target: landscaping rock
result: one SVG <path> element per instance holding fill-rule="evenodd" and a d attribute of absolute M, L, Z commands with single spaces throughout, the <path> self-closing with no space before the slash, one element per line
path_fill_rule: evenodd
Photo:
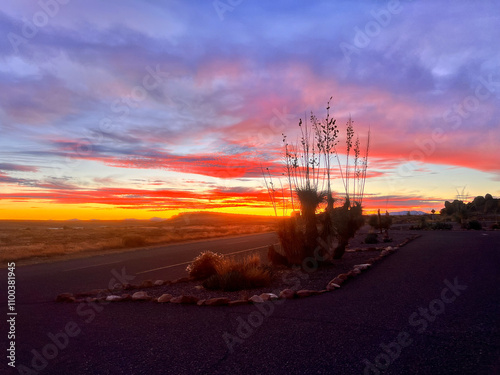
<path fill-rule="evenodd" d="M 132 296 L 129 294 L 122 294 L 121 296 L 123 299 L 123 301 L 128 301 L 132 300 Z"/>
<path fill-rule="evenodd" d="M 146 280 L 144 281 L 140 284 L 140 288 L 149 288 L 153 286 L 154 285 L 152 281 L 150 280 Z"/>
<path fill-rule="evenodd" d="M 150 300 L 153 298 L 146 293 L 148 292 L 141 291 L 137 291 L 139 292 L 135 292 L 132 296 L 132 300 L 137 301 L 145 301 Z"/>
<path fill-rule="evenodd" d="M 333 282 L 333 279 L 329 284 L 328 282 L 327 289 L 328 291 L 332 291 L 336 289 L 340 288 L 340 285 Z"/>
<path fill-rule="evenodd" d="M 342 284 L 344 281 L 344 279 L 337 277 L 333 279 L 330 283 L 333 283 L 338 285 L 342 285 Z"/>
<path fill-rule="evenodd" d="M 260 297 L 261 296 L 255 295 L 249 298 L 250 303 L 251 302 L 256 303 L 262 303 L 266 302 Z"/>
<path fill-rule="evenodd" d="M 158 302 L 161 303 L 165 303 L 170 302 L 173 296 L 170 294 L 162 294 L 158 299 L 157 303 Z"/>
<path fill-rule="evenodd" d="M 90 294 L 95 295 L 104 294 L 108 292 L 108 290 L 106 289 L 95 289 L 91 291 Z"/>
<path fill-rule="evenodd" d="M 248 300 L 233 300 L 235 301 L 231 301 L 227 304 L 230 306 L 232 306 L 247 305 L 249 303 Z"/>
<path fill-rule="evenodd" d="M 360 274 L 361 274 L 361 270 L 357 268 L 353 268 L 352 270 L 348 272 L 348 275 L 351 277 L 356 276 Z"/>
<path fill-rule="evenodd" d="M 184 295 L 180 295 L 182 296 L 173 297 L 170 301 L 170 303 L 185 304 L 198 304 L 196 303 L 200 300 L 196 297 L 194 296 Z"/>
<path fill-rule="evenodd" d="M 230 301 L 230 299 L 229 298 L 221 297 L 219 298 L 213 298 L 206 300 L 204 304 L 207 306 L 219 306 L 228 305 Z"/>
<path fill-rule="evenodd" d="M 275 300 L 279 298 L 276 294 L 270 293 L 262 293 L 260 296 L 264 301 Z"/>
<path fill-rule="evenodd" d="M 314 290 L 300 290 L 296 292 L 297 296 L 300 298 L 308 297 L 314 295 L 318 294 L 318 292 Z"/>
<path fill-rule="evenodd" d="M 356 265 L 355 264 L 354 269 L 358 269 L 362 271 L 367 269 L 372 266 L 370 265 L 372 264 L 367 263 L 366 264 L 362 264 Z"/>
<path fill-rule="evenodd" d="M 290 289 L 285 289 L 281 291 L 279 297 L 282 299 L 291 299 L 295 298 L 296 294 L 295 291 L 294 291 Z"/>
<path fill-rule="evenodd" d="M 110 295 L 106 297 L 106 301 L 112 302 L 116 302 L 123 301 L 123 298 L 121 296 L 115 295 Z"/>
<path fill-rule="evenodd" d="M 156 280 L 154 283 L 155 286 L 162 286 L 164 283 L 164 281 L 162 280 Z"/>
<path fill-rule="evenodd" d="M 83 298 L 92 296 L 93 295 L 89 292 L 78 292 L 80 293 L 75 293 L 74 296 L 76 298 Z"/>
<path fill-rule="evenodd" d="M 133 285 L 129 283 L 125 283 L 127 284 L 123 284 L 123 290 L 131 290 L 135 288 L 134 285 Z"/>
<path fill-rule="evenodd" d="M 202 299 L 198 301 L 197 304 L 199 306 L 200 306 L 204 305 L 207 300 L 206 299 Z"/>
<path fill-rule="evenodd" d="M 59 294 L 56 298 L 56 302 L 74 302 L 75 300 L 75 298 L 73 294 L 69 293 L 61 293 L 63 294 Z"/>

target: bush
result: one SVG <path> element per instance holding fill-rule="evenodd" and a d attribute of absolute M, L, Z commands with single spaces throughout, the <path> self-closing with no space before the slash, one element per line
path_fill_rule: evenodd
<path fill-rule="evenodd" d="M 227 291 L 235 291 L 246 288 L 246 281 L 241 273 L 237 270 L 233 270 L 223 275 L 215 274 L 211 276 L 203 282 L 202 286 L 207 289 L 214 290 L 221 289 Z"/>
<path fill-rule="evenodd" d="M 301 264 L 306 255 L 305 242 L 305 235 L 302 231 L 298 223 L 298 219 L 291 217 L 293 218 L 285 218 L 280 222 L 277 233 L 288 264 Z"/>
<path fill-rule="evenodd" d="M 451 230 L 453 226 L 454 225 L 442 222 L 438 222 L 431 224 L 431 227 L 429 227 L 433 230 Z"/>
<path fill-rule="evenodd" d="M 215 267 L 216 273 L 212 275 L 203 282 L 203 286 L 208 289 L 221 289 L 225 291 L 235 291 L 245 289 L 249 289 L 261 287 L 269 285 L 271 281 L 271 274 L 269 270 L 261 265 L 260 257 L 257 254 L 246 258 L 241 261 L 238 261 L 232 258 L 223 258 Z"/>
<path fill-rule="evenodd" d="M 468 222 L 468 224 L 467 228 L 473 230 L 482 230 L 482 226 L 480 222 L 477 220 L 472 220 Z"/>
<path fill-rule="evenodd" d="M 186 269 L 190 276 L 196 279 L 205 279 L 217 273 L 217 267 L 221 264 L 223 259 L 223 255 L 209 251 L 202 253 L 193 260 L 193 261 Z"/>
<path fill-rule="evenodd" d="M 245 270 L 244 274 L 247 284 L 247 288 L 255 288 L 264 287 L 269 285 L 271 281 L 271 275 L 270 270 L 262 267 L 254 268 L 249 268 Z"/>
<path fill-rule="evenodd" d="M 493 230 L 497 230 L 500 229 L 500 225 L 499 223 L 495 223 L 491 225 L 491 229 Z"/>
<path fill-rule="evenodd" d="M 122 240 L 122 245 L 125 247 L 138 247 L 146 245 L 146 239 L 140 235 L 136 235 L 132 234 L 133 235 L 126 235 Z"/>
<path fill-rule="evenodd" d="M 269 245 L 268 252 L 267 256 L 272 265 L 277 266 L 287 266 L 288 262 L 287 257 L 283 255 L 276 251 L 274 245 Z"/>
<path fill-rule="evenodd" d="M 365 238 L 364 243 L 367 244 L 375 244 L 379 242 L 378 239 L 378 235 L 375 233 L 369 233 Z"/>
<path fill-rule="evenodd" d="M 386 214 L 384 215 L 380 215 L 380 224 L 379 221 L 379 215 L 371 215 L 368 220 L 368 223 L 372 228 L 377 229 L 390 229 L 390 228 L 392 224 L 392 218 L 390 215 Z"/>

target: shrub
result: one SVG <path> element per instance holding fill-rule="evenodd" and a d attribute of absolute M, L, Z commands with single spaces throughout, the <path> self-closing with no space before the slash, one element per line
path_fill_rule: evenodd
<path fill-rule="evenodd" d="M 267 256 L 272 265 L 277 266 L 287 266 L 288 262 L 287 257 L 283 255 L 276 251 L 274 245 L 269 245 L 268 252 Z"/>
<path fill-rule="evenodd" d="M 190 276 L 196 279 L 205 279 L 217 273 L 217 268 L 223 260 L 223 255 L 209 251 L 202 253 L 193 260 L 193 261 L 186 269 Z"/>
<path fill-rule="evenodd" d="M 273 176 L 268 168 L 262 170 L 265 184 L 276 216 L 278 216 L 278 208 L 283 208 L 284 217 L 290 197 L 293 212 L 296 207 L 300 207 L 300 218 L 284 219 L 278 231 L 281 247 L 289 265 L 302 264 L 304 260 L 315 255 L 318 239 L 322 240 L 319 256 L 327 253 L 334 259 L 342 258 L 349 241 L 363 224 L 362 207 L 367 170 L 370 139 L 370 132 L 368 132 L 365 153 L 362 149 L 360 139 L 356 136 L 351 117 L 346 124 L 345 151 L 346 160 L 344 166 L 337 162 L 344 189 L 345 203 L 336 207 L 331 183 L 337 174 L 331 171 L 337 167 L 331 164 L 334 156 L 339 157 L 336 147 L 339 135 L 339 129 L 334 118 L 330 114 L 330 99 L 327 104 L 325 119 L 318 119 L 311 111 L 310 124 L 299 119 L 300 137 L 295 144 L 288 144 L 287 136 L 283 134 L 285 176 L 289 187 L 287 193 L 280 180 L 283 201 L 277 196 Z M 316 214 L 322 203 L 325 207 L 321 215 Z M 275 254 L 271 251 L 271 257 Z"/>
<path fill-rule="evenodd" d="M 139 235 L 132 234 L 130 235 L 126 235 L 122 240 L 122 245 L 125 247 L 137 247 L 146 245 L 146 239 L 143 237 Z"/>
<path fill-rule="evenodd" d="M 481 223 L 477 220 L 472 220 L 468 222 L 468 224 L 467 228 L 473 230 L 481 230 L 482 228 L 482 227 Z"/>
<path fill-rule="evenodd" d="M 377 229 L 390 229 L 390 228 L 392 224 L 392 217 L 387 213 L 384 215 L 371 215 L 368 220 L 368 223 L 372 228 Z"/>
<path fill-rule="evenodd" d="M 432 226 L 430 228 L 433 230 L 451 230 L 453 226 L 450 224 L 442 222 L 437 222 L 430 225 Z"/>
<path fill-rule="evenodd" d="M 260 257 L 256 254 L 239 261 L 232 258 L 223 258 L 216 264 L 215 268 L 216 272 L 209 277 L 203 282 L 203 286 L 208 289 L 221 289 L 225 291 L 234 291 L 261 287 L 269 285 L 271 281 L 271 275 L 270 271 L 261 265 Z"/>
<path fill-rule="evenodd" d="M 301 229 L 296 218 L 285 218 L 280 224 L 277 233 L 288 264 L 301 264 L 305 256 L 305 235 Z"/>
<path fill-rule="evenodd" d="M 364 244 L 375 244 L 379 242 L 378 239 L 378 235 L 375 233 L 369 233 L 365 238 L 364 242 L 366 243 Z"/>
<path fill-rule="evenodd" d="M 257 268 L 249 268 L 245 270 L 244 274 L 248 287 L 249 288 L 253 288 L 264 287 L 270 284 L 271 280 L 271 274 L 269 270 L 262 267 Z"/>
<path fill-rule="evenodd" d="M 491 225 L 491 229 L 493 230 L 497 230 L 500 229 L 500 225 L 499 223 L 495 223 Z"/>
<path fill-rule="evenodd" d="M 214 290 L 221 289 L 227 291 L 234 291 L 246 288 L 246 283 L 243 275 L 237 270 L 233 270 L 223 275 L 215 274 L 211 276 L 203 282 L 203 286 L 207 289 Z"/>

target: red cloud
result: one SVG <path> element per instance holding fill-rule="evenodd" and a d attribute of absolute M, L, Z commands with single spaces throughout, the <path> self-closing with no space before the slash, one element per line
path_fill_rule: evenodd
<path fill-rule="evenodd" d="M 94 190 L 74 189 L 76 190 L 56 189 L 44 192 L 8 193 L 0 194 L 0 199 L 19 200 L 27 201 L 32 200 L 43 200 L 63 204 L 101 204 L 110 205 L 122 208 L 147 208 L 155 210 L 170 209 L 202 208 L 210 208 L 252 206 L 253 207 L 268 206 L 267 201 L 268 197 L 267 192 L 257 189 L 228 189 L 220 188 L 199 192 L 164 189 L 160 190 L 154 190 L 119 188 L 103 188 Z"/>

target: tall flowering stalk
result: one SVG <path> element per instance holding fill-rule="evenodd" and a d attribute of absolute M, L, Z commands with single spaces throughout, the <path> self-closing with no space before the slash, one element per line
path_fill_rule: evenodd
<path fill-rule="evenodd" d="M 345 164 L 340 162 L 340 156 L 337 148 L 339 133 L 336 121 L 330 114 L 331 97 L 326 106 L 326 119 L 320 120 L 311 112 L 310 122 L 299 120 L 300 136 L 295 145 L 290 144 L 283 133 L 285 174 L 288 184 L 289 193 L 293 209 L 295 198 L 300 202 L 301 217 L 299 221 L 286 224 L 286 230 L 279 231 L 280 238 L 285 254 L 289 246 L 295 260 L 300 252 L 303 258 L 313 254 L 320 238 L 330 244 L 335 258 L 340 258 L 343 254 L 348 241 L 362 224 L 362 210 L 361 205 L 364 193 L 368 156 L 370 132 L 369 132 L 365 155 L 361 157 L 361 142 L 355 133 L 352 119 L 349 117 L 346 128 L 346 143 Z M 335 208 L 332 187 L 334 176 L 333 157 L 337 158 L 338 169 L 343 183 L 345 200 L 343 204 Z M 276 213 L 276 192 L 268 168 L 266 173 L 262 172 Z M 320 205 L 326 201 L 326 209 L 318 220 L 317 212 Z M 282 186 L 283 205 L 285 205 L 285 194 Z"/>

